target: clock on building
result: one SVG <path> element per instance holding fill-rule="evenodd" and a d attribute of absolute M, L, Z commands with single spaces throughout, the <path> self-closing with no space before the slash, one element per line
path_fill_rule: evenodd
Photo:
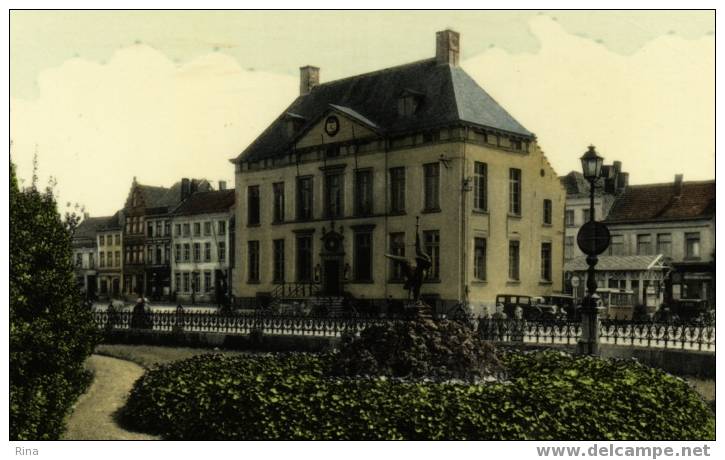
<path fill-rule="evenodd" d="M 339 240 L 335 238 L 328 238 L 325 242 L 325 247 L 328 251 L 333 252 L 337 251 L 339 247 Z"/>
<path fill-rule="evenodd" d="M 325 132 L 331 137 L 336 135 L 339 131 L 340 126 L 339 121 L 337 117 L 333 115 L 328 117 L 325 122 Z"/>

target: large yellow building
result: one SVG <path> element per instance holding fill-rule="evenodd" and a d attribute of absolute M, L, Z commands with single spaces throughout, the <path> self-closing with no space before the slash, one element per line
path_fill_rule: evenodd
<path fill-rule="evenodd" d="M 448 29 L 436 34 L 436 57 L 408 64 L 321 84 L 317 67 L 301 67 L 300 95 L 236 160 L 236 267 L 233 273 L 233 294 L 240 300 L 264 299 L 278 303 L 286 298 L 349 297 L 366 300 L 405 299 L 401 268 L 385 257 L 385 253 L 413 256 L 417 216 L 420 220 L 421 245 L 432 257 L 432 266 L 421 294 L 441 312 L 467 300 L 475 313 L 493 307 L 497 293 L 543 295 L 561 291 L 565 190 L 538 145 L 535 136 L 522 126 L 459 67 L 459 34 Z"/>

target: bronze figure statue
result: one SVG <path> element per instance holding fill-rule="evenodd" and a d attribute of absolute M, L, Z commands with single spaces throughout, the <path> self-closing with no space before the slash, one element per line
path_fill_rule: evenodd
<path fill-rule="evenodd" d="M 417 304 L 420 300 L 420 291 L 423 283 L 432 264 L 431 257 L 421 249 L 419 233 L 418 229 L 419 225 L 419 219 L 417 216 L 416 221 L 416 231 L 415 254 L 415 258 L 409 258 L 389 254 L 385 254 L 386 257 L 402 265 L 405 282 L 404 287 L 408 292 L 408 299 Z"/>

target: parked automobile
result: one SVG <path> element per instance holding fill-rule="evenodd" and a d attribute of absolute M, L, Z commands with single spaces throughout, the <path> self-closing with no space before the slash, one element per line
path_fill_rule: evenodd
<path fill-rule="evenodd" d="M 563 294 L 554 294 L 542 297 L 543 301 L 542 304 L 544 305 L 553 307 L 550 314 L 557 319 L 562 319 L 564 318 L 577 320 L 580 319 L 580 314 L 574 296 Z"/>
<path fill-rule="evenodd" d="M 672 315 L 678 319 L 684 321 L 705 321 L 714 319 L 714 311 L 710 308 L 707 300 L 699 299 L 680 299 L 673 302 L 670 309 Z"/>
<path fill-rule="evenodd" d="M 523 319 L 532 320 L 543 318 L 543 311 L 536 303 L 533 297 L 525 295 L 509 294 L 499 294 L 496 298 L 496 304 L 503 304 L 504 312 L 508 318 L 515 318 L 517 308 L 521 308 L 522 315 Z"/>

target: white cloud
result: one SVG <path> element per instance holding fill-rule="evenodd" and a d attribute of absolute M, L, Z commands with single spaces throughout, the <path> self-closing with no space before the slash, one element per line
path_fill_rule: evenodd
<path fill-rule="evenodd" d="M 169 185 L 185 176 L 233 180 L 233 166 L 227 161 L 250 143 L 297 95 L 297 78 L 249 70 L 222 53 L 209 54 L 182 65 L 175 64 L 164 55 L 147 45 L 137 45 L 119 50 L 106 64 L 75 58 L 39 75 L 39 95 L 35 100 L 11 99 L 11 130 L 13 156 L 22 177 L 30 178 L 33 152 L 38 145 L 41 184 L 50 175 L 56 176 L 61 200 L 84 203 L 93 215 L 110 214 L 123 205 L 133 175 L 142 183 Z M 632 55 L 623 57 L 592 41 L 566 33 L 555 21 L 541 15 L 530 22 L 531 31 L 542 44 L 537 54 L 510 54 L 495 47 L 463 63 L 463 67 L 526 127 L 536 133 L 543 148 L 559 175 L 578 168 L 578 158 L 592 142 L 608 161 L 621 160 L 633 183 L 673 180 L 671 176 L 682 171 L 687 179 L 714 178 L 714 41 L 711 36 L 689 41 L 670 34 L 654 40 Z"/>
<path fill-rule="evenodd" d="M 39 77 L 39 97 L 33 100 L 12 99 L 11 116 L 12 155 L 21 176 L 28 180 L 32 171 L 32 156 L 37 144 L 41 185 L 51 175 L 57 178 L 61 203 L 68 201 L 83 203 L 93 215 L 110 214 L 122 206 L 134 175 L 142 183 L 167 186 L 183 177 L 205 177 L 211 180 L 225 179 L 233 185 L 233 167 L 228 161 L 253 140 L 296 96 L 297 82 L 294 78 L 268 73 L 245 70 L 233 59 L 221 53 L 213 53 L 179 66 L 154 49 L 143 44 L 119 50 L 106 65 L 75 58 L 66 62 L 60 67 L 43 72 Z"/>
<path fill-rule="evenodd" d="M 685 180 L 710 179 L 714 177 L 715 144 L 714 103 L 714 41 L 711 36 L 689 41 L 670 34 L 657 38 L 629 57 L 614 53 L 601 44 L 569 34 L 547 16 L 540 16 L 530 21 L 531 31 L 542 44 L 539 53 L 513 55 L 495 48 L 464 62 L 463 67 L 513 115 L 526 127 L 537 134 L 541 146 L 560 175 L 580 168 L 578 159 L 592 142 L 607 161 L 621 160 L 626 171 L 630 172 L 630 183 L 671 182 L 675 173 L 684 173 Z"/>

